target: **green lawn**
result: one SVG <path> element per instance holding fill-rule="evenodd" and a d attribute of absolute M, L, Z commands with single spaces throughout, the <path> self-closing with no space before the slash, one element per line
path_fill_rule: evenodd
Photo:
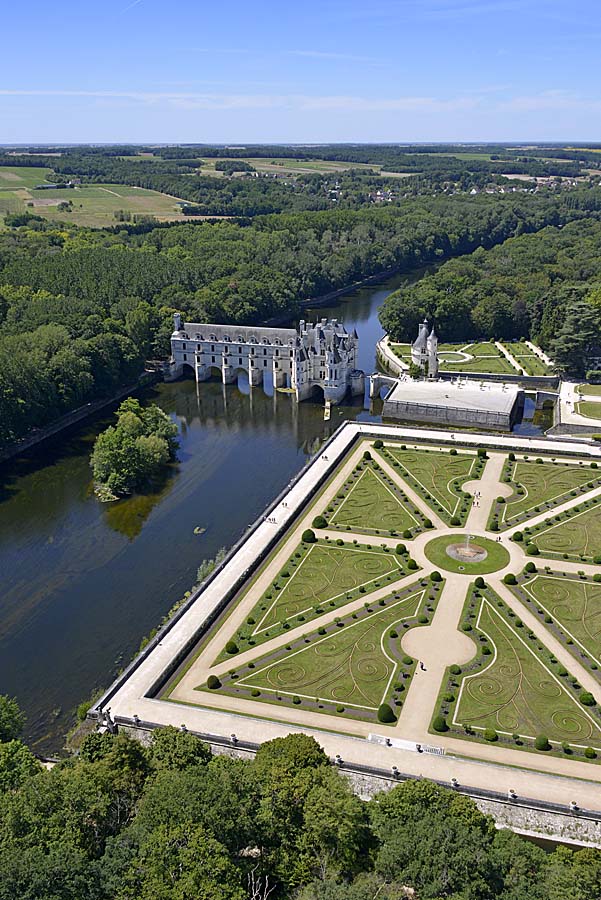
<path fill-rule="evenodd" d="M 428 559 L 435 567 L 456 573 L 463 573 L 467 575 L 480 575 L 494 572 L 507 566 L 510 559 L 508 551 L 498 543 L 489 539 L 478 536 L 471 538 L 470 545 L 486 551 L 487 557 L 479 561 L 468 562 L 463 560 L 457 560 L 448 554 L 447 548 L 458 544 L 463 545 L 468 537 L 464 534 L 451 535 L 447 535 L 432 539 L 426 546 L 424 551 Z"/>
<path fill-rule="evenodd" d="M 591 469 L 590 464 L 581 466 L 556 462 L 546 461 L 539 463 L 523 460 L 516 460 L 512 465 L 510 477 L 515 492 L 500 507 L 499 519 L 502 526 L 508 527 L 527 515 L 532 516 L 543 510 L 541 505 L 549 503 L 550 507 L 558 505 L 570 499 L 571 492 L 585 486 L 590 489 L 598 485 L 601 478 L 601 470 Z"/>
<path fill-rule="evenodd" d="M 580 414 L 596 421 L 601 421 L 601 402 L 583 400 L 576 403 L 576 411 Z"/>
<path fill-rule="evenodd" d="M 577 391 L 581 394 L 586 395 L 597 396 L 601 396 L 601 385 L 597 385 L 593 384 L 584 383 L 577 386 Z"/>
<path fill-rule="evenodd" d="M 601 584 L 558 575 L 546 575 L 540 573 L 512 588 L 520 596 L 523 592 L 532 599 L 538 608 L 557 623 L 572 643 L 568 645 L 569 649 L 579 657 L 578 649 L 584 650 L 598 666 L 601 666 Z"/>
<path fill-rule="evenodd" d="M 597 718 L 579 703 L 578 695 L 552 665 L 548 652 L 508 615 L 504 604 L 495 605 L 488 599 L 483 597 L 474 601 L 473 613 L 474 640 L 483 635 L 486 639 L 484 644 L 491 652 L 487 655 L 478 654 L 474 663 L 465 667 L 452 717 L 452 724 L 457 727 L 467 724 L 480 735 L 486 729 L 492 729 L 501 735 L 509 736 L 516 734 L 530 739 L 543 734 L 551 741 L 572 743 L 584 746 L 601 747 L 601 732 Z"/>
<path fill-rule="evenodd" d="M 355 613 L 344 617 L 318 631 L 308 633 L 291 644 L 254 660 L 252 668 L 244 666 L 234 672 L 236 678 L 222 677 L 222 691 L 230 694 L 260 701 L 293 703 L 295 698 L 302 709 L 332 714 L 344 712 L 347 716 L 376 721 L 376 712 L 382 702 L 388 701 L 394 709 L 400 707 L 415 667 L 415 661 L 402 652 L 401 639 L 407 628 L 426 623 L 434 609 L 441 585 L 432 586 L 432 594 L 428 595 L 428 588 L 414 584 L 386 598 L 383 605 L 366 606 Z"/>
<path fill-rule="evenodd" d="M 53 181 L 53 174 L 52 170 L 48 168 L 28 166 L 0 166 L 0 192 L 9 191 L 13 191 L 22 189 L 29 190 L 40 184 Z M 39 192 L 41 195 L 45 192 Z"/>
<path fill-rule="evenodd" d="M 323 513 L 328 522 L 328 526 L 356 532 L 370 533 L 379 532 L 385 533 L 409 530 L 416 532 L 421 530 L 422 522 L 420 514 L 401 491 L 375 463 L 360 463 Z"/>
<path fill-rule="evenodd" d="M 156 191 L 121 184 L 85 184 L 72 189 L 59 189 L 33 190 L 33 185 L 41 183 L 44 173 L 52 177 L 49 169 L 25 169 L 24 179 L 8 181 L 6 173 L 4 182 L 0 181 L 0 214 L 27 211 L 51 220 L 71 223 L 86 227 L 105 227 L 119 224 L 115 214 L 122 210 L 133 216 L 152 216 L 160 220 L 185 221 L 191 218 L 183 215 L 176 198 Z M 68 209 L 59 209 L 59 204 L 69 203 Z M 0 180 L 3 171 L 11 167 L 1 167 Z M 22 171 L 14 166 L 14 173 Z M 37 173 L 36 179 L 31 173 Z"/>
<path fill-rule="evenodd" d="M 304 622 L 309 622 L 326 611 L 344 606 L 349 602 L 395 582 L 407 573 L 407 554 L 399 555 L 390 550 L 365 544 L 345 543 L 341 545 L 334 541 L 321 540 L 313 544 L 301 543 L 252 609 L 245 624 L 236 634 L 235 641 L 241 652 Z M 218 661 L 231 657 L 224 648 L 218 656 Z"/>
<path fill-rule="evenodd" d="M 601 555 L 601 515 L 599 505 L 595 506 L 571 516 L 556 524 L 548 526 L 545 522 L 540 529 L 533 529 L 532 539 L 543 555 L 548 553 L 562 555 L 578 559 L 582 556 L 590 560 Z"/>
<path fill-rule="evenodd" d="M 461 522 L 467 517 L 470 501 L 463 498 L 461 489 L 463 482 L 480 477 L 481 471 L 478 459 L 475 455 L 462 454 L 452 455 L 447 452 L 422 449 L 402 449 L 388 443 L 382 451 L 384 457 L 398 467 L 401 475 L 424 496 L 425 501 L 442 517 L 447 520 L 457 516 Z"/>

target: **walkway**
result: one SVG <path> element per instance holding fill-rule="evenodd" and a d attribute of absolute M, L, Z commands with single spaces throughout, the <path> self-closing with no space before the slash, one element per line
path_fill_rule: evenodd
<path fill-rule="evenodd" d="M 358 435 L 369 440 L 384 436 L 409 443 L 429 439 L 443 445 L 492 446 L 482 479 L 466 484 L 467 490 L 480 492 L 480 505 L 471 508 L 466 527 L 473 535 L 484 534 L 493 499 L 508 488 L 500 480 L 504 458 L 497 448 L 529 452 L 545 449 L 562 456 L 571 449 L 601 460 L 601 449 L 557 440 L 447 433 L 424 429 L 346 423 L 322 452 L 250 534 L 233 557 L 168 631 L 162 634 L 117 686 L 116 692 L 106 703 L 116 715 L 179 726 L 182 722 L 195 731 L 227 735 L 233 732 L 245 740 L 259 742 L 297 730 L 313 734 L 331 756 L 338 754 L 359 764 L 388 768 L 395 764 L 401 772 L 446 780 L 456 777 L 462 784 L 505 791 L 512 787 L 518 794 L 564 803 L 576 800 L 582 807 L 601 809 L 601 768 L 584 763 L 430 734 L 428 730 L 444 671 L 449 662 L 461 662 L 473 655 L 473 641 L 457 628 L 471 577 L 445 573 L 446 583 L 430 625 L 407 632 L 401 646 L 424 663 L 425 669 L 417 669 L 393 734 L 415 741 L 443 746 L 448 755 L 440 757 L 377 744 L 365 739 L 378 728 L 358 721 L 290 708 L 277 708 L 248 700 L 193 691 L 210 670 L 220 674 L 232 667 L 232 661 L 210 666 L 227 638 L 241 626 L 249 611 L 297 543 L 302 531 L 342 484 L 362 454 L 363 446 L 357 444 L 338 472 L 335 464 Z M 168 701 L 148 698 L 149 689 L 176 654 L 180 654 L 214 605 L 246 575 L 254 560 L 287 526 L 309 492 L 316 490 L 324 476 L 329 477 L 324 492 L 303 511 L 278 551 L 262 567 L 241 603 L 221 623 L 219 638 L 212 636 L 195 662 L 189 668 Z M 538 635 L 565 665 L 601 702 L 601 689 L 598 683 L 518 600 L 501 581 L 506 571 L 520 571 L 526 560 L 522 547 L 509 539 L 513 529 L 499 535 L 511 558 L 507 567 L 485 579 Z M 383 469 L 438 527 L 436 535 L 457 534 L 457 529 L 447 527 L 401 477 L 396 469 L 383 462 Z M 236 666 L 290 641 L 307 630 L 306 624 L 236 657 Z M 431 568 L 423 549 L 434 533 L 428 530 L 410 542 L 410 553 L 420 565 Z M 346 539 L 391 545 L 397 538 L 346 533 Z M 311 623 L 311 629 L 331 620 L 341 613 L 334 609 Z M 597 571 L 597 567 L 560 563 L 565 571 Z M 421 579 L 418 571 L 394 583 L 400 587 Z M 590 496 L 583 494 L 558 507 L 552 514 Z M 361 598 L 343 609 L 351 611 L 363 605 Z M 373 596 L 390 593 L 390 584 Z M 331 537 L 340 537 L 340 532 L 330 531 Z M 277 722 L 261 717 L 277 716 Z"/>

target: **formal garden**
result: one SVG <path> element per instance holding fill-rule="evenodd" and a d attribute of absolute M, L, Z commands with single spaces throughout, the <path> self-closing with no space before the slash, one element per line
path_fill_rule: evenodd
<path fill-rule="evenodd" d="M 454 448 L 446 452 L 427 448 L 410 448 L 404 445 L 398 446 L 387 444 L 379 448 L 379 452 L 386 461 L 399 471 L 401 475 L 443 521 L 454 526 L 460 526 L 465 522 L 471 505 L 472 496 L 463 491 L 462 487 L 465 482 L 480 478 L 485 462 L 485 454 L 459 452 Z"/>
<path fill-rule="evenodd" d="M 396 721 L 417 662 L 401 650 L 401 639 L 408 629 L 429 624 L 444 582 L 425 578 L 391 594 L 350 608 L 332 622 L 298 637 L 288 644 L 220 676 L 220 684 L 201 685 L 197 688 L 265 702 L 289 704 L 314 712 L 347 716 L 390 725 Z"/>
<path fill-rule="evenodd" d="M 481 587 L 474 586 L 468 594 L 460 628 L 474 640 L 477 650 L 473 659 L 462 667 L 455 665 L 449 666 L 432 723 L 432 729 L 438 733 L 452 732 L 456 736 L 547 752 L 555 751 L 564 755 L 595 759 L 601 751 L 601 718 L 593 698 L 559 662 L 515 613 L 483 582 Z"/>
<path fill-rule="evenodd" d="M 447 657 L 429 694 L 439 699 L 419 714 L 432 741 L 456 738 L 479 745 L 532 752 L 582 761 L 601 759 L 601 719 L 589 682 L 601 682 L 601 571 L 567 573 L 545 564 L 545 555 L 601 564 L 601 517 L 592 493 L 599 485 L 598 470 L 588 462 L 530 458 L 509 453 L 486 475 L 492 450 L 414 446 L 377 439 L 354 446 L 351 466 L 344 457 L 309 502 L 297 527 L 298 543 L 287 543 L 293 531 L 286 532 L 238 596 L 223 621 L 243 603 L 244 609 L 195 682 L 190 679 L 186 701 L 228 707 L 228 697 L 245 704 L 244 711 L 278 719 L 278 709 L 288 709 L 285 718 L 302 724 L 306 715 L 330 716 L 324 727 L 344 730 L 344 718 L 403 737 L 403 715 L 408 694 L 428 676 L 420 658 L 429 646 L 418 636 L 426 634 Z M 437 611 L 455 604 L 458 627 L 436 629 Z M 547 509 L 550 515 L 537 526 L 528 523 Z M 512 493 L 499 498 L 499 480 Z M 469 527 L 488 518 L 488 529 Z"/>
<path fill-rule="evenodd" d="M 322 512 L 312 523 L 315 528 L 332 528 L 337 530 L 368 534 L 400 535 L 409 539 L 425 528 L 432 527 L 432 523 L 409 499 L 400 486 L 391 479 L 376 460 L 365 458 L 357 464 L 349 477 Z M 370 451 L 364 451 L 369 458 Z"/>
<path fill-rule="evenodd" d="M 597 679 L 601 680 L 601 573 L 593 576 L 581 575 L 570 575 L 564 572 L 552 572 L 549 566 L 539 573 L 534 563 L 529 561 L 522 575 L 517 578 L 517 584 L 512 586 L 513 593 L 544 622 L 546 628 L 559 638 L 580 663 L 592 671 Z"/>
<path fill-rule="evenodd" d="M 562 512 L 555 516 L 531 527 L 526 527 L 523 532 L 518 532 L 512 537 L 525 541 L 527 554 L 535 556 L 540 554 L 547 557 L 601 564 L 601 528 L 600 499 L 596 497 L 587 500 Z"/>
<path fill-rule="evenodd" d="M 568 463 L 552 459 L 517 457 L 514 453 L 510 453 L 504 465 L 502 480 L 512 488 L 512 493 L 509 497 L 498 496 L 493 504 L 488 527 L 495 531 L 507 529 L 566 502 L 579 495 L 601 485 L 601 472 L 596 463 Z"/>

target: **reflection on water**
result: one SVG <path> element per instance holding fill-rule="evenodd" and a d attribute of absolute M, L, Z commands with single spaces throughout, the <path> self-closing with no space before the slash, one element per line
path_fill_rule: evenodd
<path fill-rule="evenodd" d="M 198 566 L 224 546 L 230 546 L 344 419 L 374 420 L 382 410 L 378 400 L 372 415 L 361 400 L 332 410 L 331 420 L 324 422 L 322 404 L 309 402 L 297 404 L 289 394 L 249 388 L 247 380 L 226 388 L 216 381 L 197 386 L 192 380 L 163 385 L 145 393 L 144 400 L 157 402 L 179 424 L 181 445 L 177 461 L 161 485 L 149 493 L 104 505 L 93 496 L 89 458 L 94 438 L 110 421 L 109 415 L 0 468 L 0 692 L 15 695 L 28 715 L 27 737 L 38 751 L 55 751 L 60 747 L 75 705 L 100 686 L 108 686 L 120 667 L 131 658 L 140 641 L 193 583 Z M 375 367 L 374 342 L 383 334 L 375 312 L 387 294 L 408 279 L 397 277 L 384 284 L 361 290 L 330 308 L 306 312 L 306 319 L 330 315 L 342 319 L 349 330 L 356 326 L 360 340 L 360 366 L 370 373 Z"/>

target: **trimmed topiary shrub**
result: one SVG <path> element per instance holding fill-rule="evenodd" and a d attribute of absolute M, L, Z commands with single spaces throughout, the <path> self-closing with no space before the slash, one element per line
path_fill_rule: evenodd
<path fill-rule="evenodd" d="M 498 740 L 498 734 L 494 729 L 486 728 L 483 734 L 485 740 L 490 742 L 494 742 Z"/>
<path fill-rule="evenodd" d="M 535 739 L 535 748 L 540 751 L 547 751 L 551 749 L 551 746 L 548 739 L 545 734 L 539 734 Z"/>
<path fill-rule="evenodd" d="M 478 458 L 483 459 L 488 459 L 487 453 L 485 449 L 483 448 L 478 448 L 477 450 L 477 454 Z"/>
<path fill-rule="evenodd" d="M 458 675 L 461 673 L 461 669 L 459 665 L 455 664 L 454 664 L 450 666 L 449 671 L 450 673 L 454 675 Z"/>
<path fill-rule="evenodd" d="M 239 649 L 237 645 L 232 639 L 226 642 L 225 648 L 226 652 L 233 655 L 239 652 Z"/>
<path fill-rule="evenodd" d="M 538 547 L 535 543 L 531 542 L 527 544 L 525 549 L 527 554 L 530 555 L 539 555 L 539 549 Z"/>
<path fill-rule="evenodd" d="M 475 584 L 476 588 L 481 589 L 485 588 L 486 585 L 484 579 L 480 576 L 478 576 L 475 580 Z"/>
<path fill-rule="evenodd" d="M 219 679 L 216 675 L 209 675 L 207 681 L 207 687 L 211 690 L 217 689 L 221 687 L 221 683 Z"/>
<path fill-rule="evenodd" d="M 516 542 L 522 542 L 524 538 L 523 533 L 520 531 L 516 531 L 511 539 Z"/>
<path fill-rule="evenodd" d="M 595 759 L 596 757 L 596 753 L 594 749 L 590 747 L 586 747 L 584 751 L 584 754 L 587 759 Z"/>
<path fill-rule="evenodd" d="M 371 460 L 372 458 L 371 454 L 367 449 L 363 454 L 363 459 L 366 460 Z"/>
<path fill-rule="evenodd" d="M 416 561 L 412 558 L 409 558 L 407 562 L 407 568 L 410 570 L 416 570 L 418 569 L 418 565 Z"/>
<path fill-rule="evenodd" d="M 314 528 L 322 528 L 320 529 L 326 528 L 328 523 L 324 516 L 318 514 L 313 520 L 312 524 Z"/>
<path fill-rule="evenodd" d="M 302 541 L 306 543 L 315 543 L 317 539 L 314 532 L 310 529 L 306 529 L 302 534 Z"/>
<path fill-rule="evenodd" d="M 538 570 L 534 562 L 530 561 L 525 565 L 524 570 L 524 572 L 529 573 L 534 573 Z"/>
<path fill-rule="evenodd" d="M 383 441 L 380 439 L 376 439 L 378 440 L 374 441 L 373 446 L 376 449 L 381 449 L 384 445 L 383 446 Z"/>
<path fill-rule="evenodd" d="M 448 731 L 448 726 L 445 717 L 441 715 L 438 715 L 433 718 L 432 726 L 435 731 L 439 733 L 443 733 Z"/>
<path fill-rule="evenodd" d="M 399 543 L 398 545 L 397 543 L 395 550 L 396 554 L 401 555 L 405 554 L 407 551 L 406 545 L 401 543 Z"/>
<path fill-rule="evenodd" d="M 440 582 L 442 581 L 442 577 L 439 571 L 435 570 L 430 575 L 430 580 L 435 583 Z"/>
<path fill-rule="evenodd" d="M 461 522 L 458 516 L 453 516 L 450 521 L 450 525 L 455 527 L 460 526 Z"/>
<path fill-rule="evenodd" d="M 509 585 L 513 585 L 517 584 L 517 579 L 514 573 L 508 573 L 503 577 L 503 581 L 504 583 Z"/>
<path fill-rule="evenodd" d="M 388 703 L 382 703 L 378 709 L 377 717 L 379 722 L 386 724 L 391 724 L 396 722 L 396 717 L 391 707 Z"/>
<path fill-rule="evenodd" d="M 580 695 L 580 701 L 582 705 L 589 706 L 594 706 L 596 702 L 593 694 L 589 692 L 583 691 Z"/>

